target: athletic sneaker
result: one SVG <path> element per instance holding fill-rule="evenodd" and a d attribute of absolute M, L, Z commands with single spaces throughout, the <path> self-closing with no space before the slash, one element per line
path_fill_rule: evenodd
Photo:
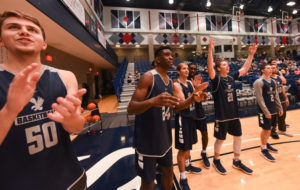
<path fill-rule="evenodd" d="M 274 148 L 268 143 L 267 144 L 267 149 L 274 153 L 278 153 L 278 150 Z"/>
<path fill-rule="evenodd" d="M 290 127 L 290 125 L 289 124 L 285 124 L 286 127 Z"/>
<path fill-rule="evenodd" d="M 269 161 L 274 162 L 277 160 L 269 153 L 267 149 L 262 149 L 261 151 L 261 155 L 266 159 Z"/>
<path fill-rule="evenodd" d="M 180 186 L 181 190 L 190 190 L 190 188 L 188 184 L 187 179 L 180 179 Z"/>
<path fill-rule="evenodd" d="M 276 132 L 272 132 L 271 135 L 272 138 L 275 139 L 279 139 L 279 137 L 277 133 Z"/>
<path fill-rule="evenodd" d="M 279 129 L 278 134 L 284 135 L 289 137 L 293 137 L 294 135 L 290 133 L 289 133 L 286 131 L 280 131 Z"/>
<path fill-rule="evenodd" d="M 195 167 L 190 164 L 190 165 L 185 168 L 186 172 L 188 172 L 198 174 L 202 172 L 202 169 L 197 167 Z"/>
<path fill-rule="evenodd" d="M 246 166 L 240 161 L 242 160 L 235 161 L 234 159 L 233 161 L 233 165 L 232 165 L 234 168 L 242 170 L 244 173 L 252 175 L 250 174 L 253 174 L 253 170 L 252 170 Z"/>
<path fill-rule="evenodd" d="M 162 190 L 161 185 L 162 184 L 155 184 L 154 186 L 154 190 Z"/>
<path fill-rule="evenodd" d="M 218 172 L 223 175 L 227 174 L 227 171 L 226 170 L 222 165 L 219 158 L 218 160 L 214 159 L 213 159 L 213 165 L 217 171 Z"/>
<path fill-rule="evenodd" d="M 206 152 L 201 152 L 201 156 L 204 164 L 204 167 L 208 169 L 209 167 L 210 169 L 210 163 L 207 157 Z"/>

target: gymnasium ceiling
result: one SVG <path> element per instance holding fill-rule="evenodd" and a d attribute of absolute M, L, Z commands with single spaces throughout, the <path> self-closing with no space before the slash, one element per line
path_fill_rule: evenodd
<path fill-rule="evenodd" d="M 244 8 L 245 15 L 255 15 L 271 17 L 276 17 L 281 18 L 281 10 L 288 11 L 291 15 L 293 9 L 297 9 L 298 13 L 292 17 L 300 17 L 300 0 L 294 0 L 296 3 L 296 5 L 292 7 L 287 6 L 286 3 L 291 0 L 211 0 L 211 7 L 209 8 L 206 7 L 207 0 L 174 0 L 174 2 L 171 6 L 168 2 L 170 0 L 132 0 L 128 1 L 124 0 L 102 0 L 103 5 L 106 6 L 129 7 L 138 8 L 161 9 L 172 10 L 193 11 L 202 12 L 211 12 L 228 14 L 232 14 L 233 5 L 238 5 L 242 3 L 245 5 Z M 271 4 L 273 11 L 270 13 L 267 12 L 268 8 Z"/>

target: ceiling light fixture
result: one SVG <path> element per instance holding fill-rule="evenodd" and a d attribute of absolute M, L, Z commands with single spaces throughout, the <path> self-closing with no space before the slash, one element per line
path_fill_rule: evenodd
<path fill-rule="evenodd" d="M 174 0 L 169 0 L 169 4 L 171 4 L 171 6 L 174 2 Z"/>
<path fill-rule="evenodd" d="M 240 9 L 243 10 L 244 8 L 244 4 L 240 4 Z"/>
<path fill-rule="evenodd" d="M 126 0 L 128 2 L 131 0 Z"/>
<path fill-rule="evenodd" d="M 269 6 L 267 11 L 270 12 L 274 11 L 273 10 L 272 6 Z"/>
<path fill-rule="evenodd" d="M 292 13 L 293 15 L 294 13 L 294 15 L 298 13 L 298 12 L 295 8 Z"/>
<path fill-rule="evenodd" d="M 294 6 L 296 4 L 295 1 L 288 1 L 286 5 L 289 6 Z"/>
<path fill-rule="evenodd" d="M 211 3 L 210 0 L 208 0 L 206 4 L 206 7 L 211 7 Z"/>

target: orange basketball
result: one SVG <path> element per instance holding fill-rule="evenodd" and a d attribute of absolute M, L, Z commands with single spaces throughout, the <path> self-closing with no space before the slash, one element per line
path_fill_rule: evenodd
<path fill-rule="evenodd" d="M 100 116 L 98 115 L 94 115 L 92 118 L 93 122 L 101 121 L 100 120 Z"/>
<path fill-rule="evenodd" d="M 90 116 L 85 116 L 85 122 L 92 122 L 92 116 L 88 115 Z"/>
<path fill-rule="evenodd" d="M 88 104 L 87 108 L 88 110 L 92 110 L 96 109 L 96 104 L 95 103 L 92 103 Z"/>

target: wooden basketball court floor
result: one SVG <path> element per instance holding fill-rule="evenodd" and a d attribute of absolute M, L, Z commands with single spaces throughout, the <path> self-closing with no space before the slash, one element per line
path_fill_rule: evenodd
<path fill-rule="evenodd" d="M 227 171 L 227 175 L 222 175 L 218 173 L 212 165 L 212 157 L 209 160 L 212 166 L 208 169 L 204 168 L 203 163 L 200 159 L 200 152 L 202 148 L 201 141 L 201 134 L 198 130 L 198 143 L 193 146 L 193 150 L 191 151 L 192 165 L 203 168 L 201 174 L 187 174 L 188 181 L 191 189 L 209 189 L 216 190 L 220 189 L 241 190 L 261 190 L 259 189 L 265 190 L 270 189 L 274 190 L 291 189 L 300 189 L 300 116 L 300 110 L 287 111 L 287 116 L 286 121 L 290 126 L 287 131 L 294 134 L 294 137 L 289 137 L 280 135 L 280 139 L 276 140 L 270 138 L 269 143 L 279 150 L 278 154 L 271 154 L 276 158 L 276 162 L 272 163 L 263 158 L 260 154 L 260 136 L 261 128 L 258 127 L 258 120 L 257 116 L 249 117 L 241 119 L 242 129 L 242 148 L 241 159 L 245 165 L 246 165 L 255 171 L 253 175 L 248 175 L 232 167 L 233 149 L 232 143 L 233 139 L 231 135 L 227 135 L 227 138 L 222 146 L 221 153 L 226 155 L 221 156 L 220 158 L 223 165 Z M 207 151 L 208 156 L 214 156 L 213 155 L 213 147 L 215 139 L 213 136 L 213 123 L 209 123 L 208 126 L 209 141 Z M 173 147 L 173 161 L 175 165 L 177 162 L 177 150 Z M 178 166 L 174 166 L 174 170 L 177 180 L 179 177 L 179 173 Z"/>
<path fill-rule="evenodd" d="M 213 136 L 213 123 L 208 123 L 208 128 L 209 140 L 207 152 L 211 166 L 208 170 L 204 168 L 200 155 L 202 147 L 201 142 L 201 134 L 198 130 L 198 143 L 193 146 L 193 150 L 191 151 L 192 165 L 203 168 L 201 174 L 187 174 L 187 176 L 191 189 L 203 189 L 222 190 L 226 189 L 235 190 L 261 190 L 259 189 L 265 190 L 270 189 L 274 190 L 291 189 L 300 189 L 300 110 L 300 109 L 288 111 L 286 121 L 290 126 L 287 131 L 294 134 L 294 137 L 288 137 L 280 135 L 280 139 L 276 140 L 270 138 L 269 143 L 279 150 L 278 154 L 271 153 L 276 159 L 276 163 L 272 163 L 264 159 L 260 154 L 260 135 L 261 129 L 258 125 L 258 118 L 255 116 L 245 118 L 241 118 L 242 130 L 242 148 L 241 159 L 245 165 L 246 165 L 255 171 L 253 175 L 248 175 L 232 167 L 233 149 L 232 145 L 233 139 L 231 135 L 227 135 L 227 138 L 224 143 L 221 150 L 221 162 L 227 171 L 227 175 L 222 175 L 218 173 L 212 165 L 213 147 L 215 139 Z M 104 98 L 98 103 L 101 112 L 116 112 L 117 104 L 116 96 L 109 96 Z M 177 164 L 177 150 L 175 149 L 173 143 L 173 152 L 174 172 L 177 179 L 179 179 L 179 172 Z M 174 128 L 172 133 L 174 136 Z"/>

